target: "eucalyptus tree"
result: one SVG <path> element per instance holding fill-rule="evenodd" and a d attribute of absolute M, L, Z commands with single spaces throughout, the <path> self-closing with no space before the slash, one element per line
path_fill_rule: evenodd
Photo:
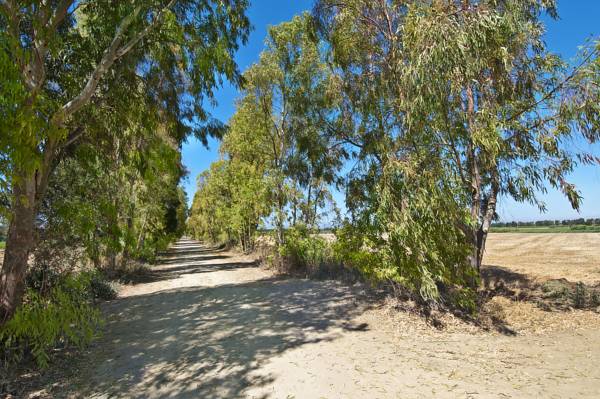
<path fill-rule="evenodd" d="M 225 242 L 230 243 L 237 232 L 232 225 L 232 216 L 233 203 L 236 199 L 233 193 L 236 188 L 232 183 L 228 161 L 221 160 L 212 163 L 209 170 L 202 172 L 197 178 L 197 188 L 191 209 L 191 214 L 188 223 L 188 228 L 195 238 L 209 241 L 213 243 Z"/>
<path fill-rule="evenodd" d="M 175 235 L 178 227 L 173 227 L 179 201 L 177 187 L 184 172 L 179 151 L 186 129 L 165 104 L 175 98 L 176 86 L 165 86 L 151 90 L 136 77 L 127 64 L 121 63 L 114 68 L 119 77 L 106 85 L 111 94 L 95 99 L 94 106 L 81 111 L 82 118 L 86 119 L 86 134 L 64 147 L 65 156 L 58 160 L 50 177 L 49 192 L 44 200 L 38 220 L 44 221 L 39 228 L 46 248 L 53 242 L 55 254 L 66 253 L 68 247 L 83 246 L 96 265 L 101 266 L 101 259 L 108 259 L 113 269 L 118 266 L 117 257 L 125 263 L 131 258 L 152 257 L 155 248 L 166 245 L 165 240 Z M 149 80 L 169 77 L 168 69 L 148 68 L 145 77 Z M 115 114 L 114 109 L 123 109 Z"/>
<path fill-rule="evenodd" d="M 110 145 L 110 152 L 101 151 L 95 143 L 82 139 L 75 148 L 69 148 L 72 153 L 58 164 L 52 174 L 47 193 L 40 206 L 38 218 L 41 222 L 38 227 L 39 241 L 34 254 L 34 264 L 47 268 L 68 263 L 65 259 L 77 260 L 80 266 L 89 262 L 97 268 L 108 268 L 111 273 L 132 259 L 148 259 L 153 257 L 157 249 L 165 249 L 168 242 L 181 234 L 184 227 L 186 202 L 178 185 L 182 172 L 179 162 L 180 153 L 159 137 L 146 136 L 143 144 L 135 140 L 135 151 L 127 141 L 133 137 L 125 134 L 117 138 L 120 145 Z M 63 266 L 57 270 L 66 270 Z"/>
<path fill-rule="evenodd" d="M 225 139 L 224 150 L 234 158 L 243 156 L 239 146 L 253 140 L 258 141 L 246 157 L 261 155 L 267 162 L 265 173 L 273 189 L 274 217 L 278 244 L 284 243 L 284 229 L 287 217 L 287 208 L 291 203 L 295 211 L 300 199 L 300 190 L 307 190 L 308 194 L 305 210 L 305 219 L 314 223 L 316 219 L 312 210 L 315 203 L 322 202 L 326 195 L 326 185 L 335 182 L 335 172 L 340 166 L 345 155 L 343 147 L 336 145 L 335 138 L 328 129 L 328 122 L 337 93 L 325 61 L 325 54 L 315 35 L 312 17 L 307 13 L 269 29 L 265 52 L 261 53 L 259 62 L 248 69 L 244 75 L 246 83 L 231 129 Z M 256 139 L 248 139 L 255 134 Z"/>
<path fill-rule="evenodd" d="M 329 46 L 328 62 L 333 70 L 333 81 L 342 98 L 336 104 L 336 118 L 330 119 L 328 128 L 335 134 L 357 161 L 352 168 L 346 181 L 346 205 L 352 219 L 369 218 L 370 212 L 365 210 L 379 200 L 373 193 L 391 149 L 391 139 L 402 131 L 402 118 L 394 109 L 399 93 L 399 86 L 397 80 L 397 69 L 400 65 L 401 27 L 405 11 L 403 2 L 346 0 L 340 2 L 320 1 L 315 5 L 315 19 L 322 38 Z"/>
<path fill-rule="evenodd" d="M 332 198 L 328 187 L 338 181 L 337 174 L 346 156 L 345 150 L 333 132 L 335 105 L 339 98 L 338 88 L 326 63 L 326 49 L 316 36 L 312 15 L 305 13 L 270 29 L 265 48 L 258 62 L 245 71 L 242 95 L 236 104 L 236 111 L 230 120 L 220 150 L 222 159 L 212 165 L 209 170 L 200 175 L 188 225 L 197 237 L 203 237 L 215 241 L 225 238 L 240 243 L 245 251 L 253 249 L 255 232 L 261 223 L 268 225 L 267 219 L 272 216 L 276 230 L 276 244 L 283 245 L 286 226 L 302 222 L 314 227 L 318 222 L 318 214 Z"/>
<path fill-rule="evenodd" d="M 479 272 L 483 258 L 486 238 L 495 215 L 499 195 L 507 195 L 520 202 L 529 202 L 544 210 L 546 206 L 538 193 L 545 193 L 547 184 L 562 191 L 574 209 L 579 209 L 581 198 L 574 185 L 568 183 L 568 173 L 572 171 L 578 159 L 587 160 L 586 154 L 571 151 L 567 143 L 580 134 L 574 124 L 587 127 L 589 140 L 594 141 L 599 137 L 598 123 L 566 111 L 570 90 L 578 90 L 571 78 L 581 74 L 581 67 L 598 55 L 593 51 L 577 66 L 570 69 L 564 61 L 546 49 L 543 36 L 542 12 L 557 18 L 554 2 L 531 0 L 507 1 L 502 4 L 491 1 L 465 1 L 459 3 L 441 2 L 428 7 L 413 6 L 404 29 L 404 50 L 411 63 L 403 69 L 403 80 L 407 99 L 402 104 L 412 136 L 424 137 L 430 147 L 437 147 L 434 154 L 444 162 L 439 179 L 453 182 L 449 192 L 462 195 L 469 212 L 467 218 L 457 222 L 457 227 L 463 231 L 472 249 L 469 259 L 472 268 Z M 598 95 L 586 97 L 585 104 L 595 103 Z"/>
<path fill-rule="evenodd" d="M 124 76 L 118 72 L 126 71 L 148 91 L 162 94 L 165 86 L 173 87 L 172 97 L 156 97 L 178 122 L 180 136 L 192 132 L 202 136 L 215 131 L 218 125 L 212 122 L 202 106 L 205 97 L 212 98 L 212 92 L 224 76 L 237 83 L 239 77 L 232 54 L 248 35 L 249 23 L 245 15 L 247 0 L 204 1 L 188 0 L 143 0 L 130 2 L 69 0 L 41 2 L 2 0 L 0 4 L 0 70 L 4 73 L 0 101 L 2 119 L 0 143 L 2 158 L 0 173 L 2 196 L 9 200 L 2 210 L 10 222 L 0 284 L 0 305 L 2 309 L 2 320 L 9 318 L 21 300 L 28 257 L 35 244 L 35 220 L 41 203 L 44 199 L 52 172 L 67 146 L 88 133 L 89 123 L 83 115 L 91 110 L 94 102 L 112 96 L 113 83 Z M 151 73 L 161 69 L 169 70 L 167 74 Z M 200 122 L 201 128 L 192 128 L 191 122 Z M 114 109 L 113 114 L 119 114 L 124 109 Z"/>
<path fill-rule="evenodd" d="M 555 2 L 534 0 L 476 1 L 404 1 L 322 0 L 316 7 L 322 31 L 332 46 L 335 66 L 342 79 L 352 76 L 354 82 L 343 85 L 348 111 L 340 125 L 347 128 L 348 142 L 359 148 L 359 160 L 376 159 L 360 178 L 351 183 L 349 199 L 362 198 L 355 228 L 368 233 L 361 238 L 348 227 L 348 251 L 359 253 L 365 248 L 383 259 L 371 263 L 371 273 L 380 278 L 389 278 L 413 286 L 425 300 L 438 298 L 438 283 L 475 285 L 481 265 L 486 239 L 500 194 L 545 207 L 538 193 L 544 193 L 547 183 L 561 190 L 577 210 L 580 198 L 575 188 L 566 179 L 577 161 L 588 162 L 594 159 L 588 154 L 575 154 L 565 145 L 582 129 L 591 142 L 598 138 L 598 90 L 590 83 L 598 77 L 591 66 L 597 57 L 596 49 L 589 51 L 578 66 L 570 68 L 558 57 L 547 50 L 543 41 L 542 12 L 556 18 Z M 367 85 L 375 95 L 370 107 L 364 99 Z"/>

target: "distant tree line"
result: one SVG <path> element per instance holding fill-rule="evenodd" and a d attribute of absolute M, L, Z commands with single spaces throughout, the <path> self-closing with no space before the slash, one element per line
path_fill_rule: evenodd
<path fill-rule="evenodd" d="M 493 227 L 528 227 L 533 226 L 537 227 L 554 226 L 571 226 L 575 225 L 600 226 L 600 218 L 579 218 L 577 219 L 555 220 L 549 220 L 531 221 L 525 222 L 521 221 L 501 222 L 497 222 L 493 223 Z"/>

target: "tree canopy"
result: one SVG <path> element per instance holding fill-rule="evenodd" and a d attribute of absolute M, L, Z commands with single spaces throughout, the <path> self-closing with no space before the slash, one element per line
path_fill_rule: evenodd
<path fill-rule="evenodd" d="M 211 117 L 204 107 L 214 101 L 214 91 L 225 78 L 237 84 L 240 78 L 233 54 L 247 38 L 250 24 L 245 14 L 247 0 L 206 1 L 186 0 L 116 2 L 112 1 L 59 1 L 37 2 L 0 0 L 0 69 L 3 75 L 0 96 L 0 147 L 2 156 L 0 164 L 0 212 L 9 222 L 0 289 L 1 320 L 10 316 L 21 301 L 29 255 L 37 246 L 38 229 L 46 229 L 51 221 L 69 220 L 73 216 L 82 222 L 77 233 L 86 242 L 95 242 L 100 236 L 112 256 L 120 252 L 126 257 L 151 249 L 165 231 L 178 232 L 184 215 L 174 209 L 183 205 L 177 186 L 184 172 L 179 153 L 181 144 L 191 134 L 205 141 L 208 135 L 220 135 L 223 125 Z M 61 209 L 75 215 L 59 215 Z"/>
<path fill-rule="evenodd" d="M 586 44 L 574 65 L 546 49 L 542 15 L 558 18 L 555 1 L 532 0 L 476 1 L 412 1 L 320 0 L 312 12 L 271 29 L 259 61 L 245 72 L 245 86 L 222 146 L 224 168 L 243 170 L 241 163 L 256 165 L 252 176 L 263 179 L 271 208 L 255 213 L 253 225 L 261 221 L 275 228 L 278 246 L 285 245 L 284 230 L 298 225 L 298 209 L 306 225 L 318 226 L 317 211 L 337 184 L 345 193 L 347 217 L 338 228 L 336 238 L 341 262 L 358 268 L 376 280 L 390 280 L 413 289 L 423 300 L 439 300 L 440 291 L 454 286 L 459 295 L 469 296 L 477 287 L 487 237 L 501 196 L 533 204 L 545 211 L 543 196 L 549 186 L 560 190 L 577 210 L 582 196 L 568 178 L 577 165 L 598 163 L 592 150 L 570 144 L 574 141 L 596 142 L 599 138 L 598 41 Z M 199 193 L 191 217 L 201 214 L 203 194 Z M 222 178 L 211 172 L 203 176 L 202 185 Z M 265 201 L 259 195 L 246 201 Z"/>

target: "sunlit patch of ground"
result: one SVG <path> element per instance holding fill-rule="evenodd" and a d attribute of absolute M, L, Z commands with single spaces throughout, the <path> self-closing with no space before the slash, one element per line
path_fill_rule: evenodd
<path fill-rule="evenodd" d="M 230 252 L 215 250 L 188 241 L 181 242 L 141 283 L 125 287 L 120 298 L 107 304 L 104 308 L 108 323 L 104 336 L 86 352 L 73 356 L 48 373 L 30 375 L 24 394 L 35 393 L 36 397 L 157 398 L 167 397 L 204 398 L 429 398 L 484 397 L 488 398 L 567 397 L 596 398 L 600 387 L 600 315 L 588 310 L 545 311 L 530 301 L 519 301 L 509 295 L 493 297 L 487 304 L 490 315 L 502 318 L 510 330 L 485 329 L 449 314 L 440 315 L 443 329 L 433 328 L 424 317 L 412 312 L 398 310 L 398 302 L 374 298 L 361 284 L 350 287 L 339 282 L 280 278 L 257 266 L 252 259 Z M 514 277 L 512 262 L 505 266 L 494 242 L 488 255 L 496 257 L 496 276 Z M 503 249 L 505 258 L 515 262 L 518 257 Z"/>

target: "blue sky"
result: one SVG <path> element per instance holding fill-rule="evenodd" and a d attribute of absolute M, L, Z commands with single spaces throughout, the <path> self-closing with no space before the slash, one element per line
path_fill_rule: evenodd
<path fill-rule="evenodd" d="M 562 219 L 584 217 L 600 217 L 600 166 L 578 168 L 571 176 L 570 181 L 578 187 L 584 198 L 580 215 L 572 209 L 567 200 L 558 192 L 551 189 L 543 198 L 547 205 L 547 212 L 541 215 L 536 207 L 517 203 L 507 198 L 501 198 L 498 211 L 504 221 L 517 220 Z M 600 0 L 558 0 L 559 21 L 548 20 L 546 41 L 551 51 L 558 53 L 567 59 L 573 58 L 576 54 L 578 46 L 582 44 L 589 38 L 600 34 Z M 239 50 L 236 56 L 237 63 L 242 71 L 258 60 L 259 55 L 262 50 L 268 27 L 290 19 L 295 15 L 312 8 L 313 0 L 253 0 L 248 15 L 254 28 L 250 36 L 248 44 Z M 209 139 L 209 149 L 195 139 L 191 139 L 183 148 L 183 161 L 190 173 L 184 184 L 190 203 L 195 192 L 197 175 L 208 168 L 210 164 L 219 158 L 218 150 L 219 142 L 213 139 Z M 234 103 L 238 95 L 237 90 L 226 83 L 216 94 L 217 106 L 210 111 L 214 117 L 226 122 L 235 111 Z M 342 195 L 337 195 L 339 201 L 343 201 Z"/>

